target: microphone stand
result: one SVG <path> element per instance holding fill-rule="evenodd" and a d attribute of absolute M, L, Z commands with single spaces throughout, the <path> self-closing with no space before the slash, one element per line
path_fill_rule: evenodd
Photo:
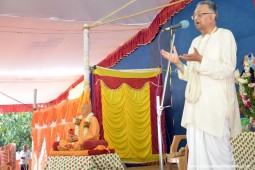
<path fill-rule="evenodd" d="M 170 65 L 170 58 L 172 54 L 174 42 L 175 40 L 175 29 L 172 29 L 173 33 L 172 40 L 172 44 L 170 44 L 170 52 L 169 56 L 167 69 L 164 81 L 163 91 L 162 96 L 161 103 L 160 100 L 160 96 L 158 96 L 156 97 L 157 111 L 157 117 L 158 135 L 158 142 L 159 154 L 160 170 L 163 170 L 163 162 L 162 145 L 162 136 L 161 121 L 161 117 L 163 109 L 164 109 L 163 106 L 165 95 L 166 88 L 168 75 L 169 75 Z"/>

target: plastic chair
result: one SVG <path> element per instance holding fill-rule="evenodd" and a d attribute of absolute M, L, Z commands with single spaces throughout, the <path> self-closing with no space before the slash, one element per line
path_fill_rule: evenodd
<path fill-rule="evenodd" d="M 173 141 L 170 148 L 170 154 L 167 154 L 167 170 L 172 170 L 172 163 L 177 163 L 178 167 L 179 170 L 185 170 L 187 169 L 188 153 L 188 149 L 187 144 L 185 148 L 181 147 L 179 151 L 177 151 L 178 148 L 180 143 L 182 140 L 186 140 L 186 135 L 175 135 L 173 139 Z"/>

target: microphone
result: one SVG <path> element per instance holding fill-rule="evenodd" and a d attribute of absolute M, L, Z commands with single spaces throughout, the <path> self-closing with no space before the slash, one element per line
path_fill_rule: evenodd
<path fill-rule="evenodd" d="M 174 30 L 180 28 L 185 29 L 189 27 L 189 21 L 185 20 L 182 20 L 179 24 L 173 25 L 164 29 L 164 30 L 162 31 L 167 30 L 165 31 L 173 29 Z"/>

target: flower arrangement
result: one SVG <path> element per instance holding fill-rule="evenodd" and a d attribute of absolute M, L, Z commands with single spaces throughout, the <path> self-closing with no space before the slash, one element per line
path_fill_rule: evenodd
<path fill-rule="evenodd" d="M 75 135 L 75 129 L 72 128 L 68 130 L 68 138 L 70 142 L 74 142 L 78 141 L 78 137 L 79 136 Z"/>
<path fill-rule="evenodd" d="M 94 114 L 92 113 L 93 112 L 89 113 L 85 120 L 83 127 L 84 127 L 84 136 L 86 136 L 88 132 L 88 129 L 90 125 L 90 121 Z M 82 121 L 83 117 L 83 115 L 81 115 L 76 118 L 74 124 L 75 122 L 75 132 L 74 130 L 75 135 L 77 135 L 78 137 L 79 133 L 79 127 Z"/>
<path fill-rule="evenodd" d="M 65 147 L 66 149 L 73 150 L 74 148 L 75 147 L 71 144 L 66 144 Z"/>
<path fill-rule="evenodd" d="M 90 124 L 90 122 L 85 122 L 84 124 L 84 128 L 89 128 Z"/>
<path fill-rule="evenodd" d="M 74 135 L 75 133 L 74 134 L 75 130 L 76 129 L 72 129 L 72 128 L 68 130 L 68 132 L 70 135 Z"/>
<path fill-rule="evenodd" d="M 244 59 L 243 65 L 245 72 L 244 70 L 242 74 L 241 77 L 239 72 L 239 76 L 235 76 L 236 79 L 239 85 L 238 90 L 238 101 L 241 114 L 242 113 L 247 117 L 254 117 L 255 119 L 255 87 L 254 70 L 252 69 L 254 66 L 253 62 L 254 60 L 255 62 L 254 57 L 252 53 L 250 54 L 245 56 Z"/>
<path fill-rule="evenodd" d="M 81 119 L 79 117 L 75 119 L 75 125 L 80 125 L 81 121 Z"/>
<path fill-rule="evenodd" d="M 81 120 L 79 117 L 75 119 L 75 125 L 78 125 L 79 126 L 81 122 L 82 118 Z M 90 122 L 88 121 L 87 120 L 84 124 L 84 128 L 87 127 L 85 128 L 89 128 Z"/>
<path fill-rule="evenodd" d="M 250 121 L 246 127 L 249 131 L 255 132 L 255 71 L 254 73 L 255 65 L 255 58 L 251 52 L 250 54 L 245 56 L 244 59 L 243 65 L 244 69 L 241 76 L 238 70 L 235 73 L 235 78 L 238 83 L 239 87 L 238 88 L 238 100 L 240 111 L 245 117 L 250 118 Z"/>

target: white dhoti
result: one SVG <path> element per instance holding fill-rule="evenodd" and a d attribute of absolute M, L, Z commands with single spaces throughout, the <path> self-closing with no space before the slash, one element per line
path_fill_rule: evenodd
<path fill-rule="evenodd" d="M 234 158 L 232 152 L 232 147 L 230 144 L 230 132 L 227 118 L 224 127 L 224 134 L 222 138 L 219 138 L 211 135 L 197 128 L 191 124 L 188 124 L 187 129 L 187 140 L 189 149 L 188 164 L 188 169 L 191 170 L 202 169 L 200 170 L 208 169 L 212 170 L 217 169 L 217 170 L 222 169 L 226 170 L 226 169 L 230 170 L 235 169 L 235 163 Z"/>

